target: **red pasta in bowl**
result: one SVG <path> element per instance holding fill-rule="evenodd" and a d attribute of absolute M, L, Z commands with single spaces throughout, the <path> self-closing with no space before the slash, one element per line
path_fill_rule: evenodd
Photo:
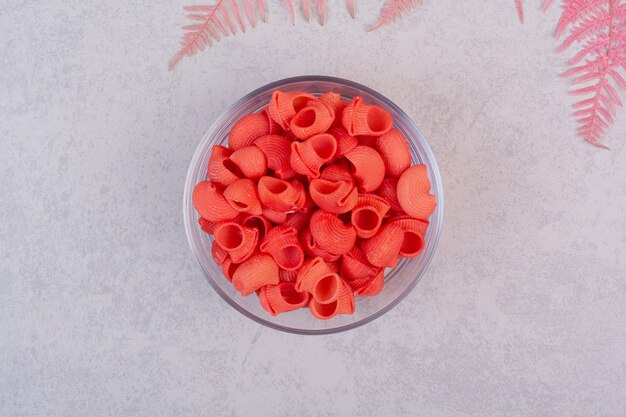
<path fill-rule="evenodd" d="M 226 300 L 251 317 L 265 323 L 287 323 L 291 319 L 318 323 L 309 325 L 308 333 L 324 332 L 333 321 L 348 329 L 362 309 L 382 311 L 393 303 L 386 298 L 404 296 L 407 287 L 402 281 L 417 281 L 402 271 L 409 265 L 417 265 L 430 260 L 441 220 L 440 182 L 434 161 L 423 148 L 414 149 L 416 137 L 406 119 L 398 118 L 399 110 L 365 91 L 360 94 L 344 94 L 343 90 L 310 91 L 303 85 L 297 89 L 267 91 L 262 99 L 248 104 L 247 113 L 223 119 L 211 147 L 205 150 L 200 168 L 194 168 L 194 181 L 188 192 L 188 204 L 193 211 L 192 225 L 194 236 L 192 247 L 204 270 L 219 271 L 209 280 Z M 418 279 L 423 269 L 412 272 Z"/>

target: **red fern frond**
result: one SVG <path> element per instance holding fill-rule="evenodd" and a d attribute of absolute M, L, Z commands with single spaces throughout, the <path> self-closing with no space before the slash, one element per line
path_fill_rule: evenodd
<path fill-rule="evenodd" d="M 193 55 L 207 47 L 212 46 L 214 42 L 219 42 L 223 36 L 236 35 L 236 27 L 232 20 L 236 20 L 241 30 L 245 32 L 246 26 L 243 20 L 236 0 L 229 0 L 230 9 L 227 6 L 226 0 L 218 0 L 216 4 L 212 6 L 188 6 L 184 9 L 192 13 L 186 17 L 194 23 L 183 27 L 184 33 L 180 49 L 172 59 L 169 64 L 170 71 L 183 57 Z M 255 26 L 255 21 L 253 5 L 251 0 L 244 0 L 245 10 L 246 15 L 251 26 Z M 258 0 L 257 6 L 262 19 L 265 19 L 265 9 L 264 0 Z"/>
<path fill-rule="evenodd" d="M 422 3 L 422 0 L 386 0 L 381 10 L 378 21 L 368 29 L 368 32 L 378 29 L 382 26 L 398 19 Z"/>
<path fill-rule="evenodd" d="M 352 18 L 355 18 L 356 10 L 355 0 L 347 0 L 347 4 L 349 12 Z"/>
<path fill-rule="evenodd" d="M 617 88 L 626 89 L 626 81 L 621 72 L 626 71 L 626 0 L 562 0 L 563 13 L 558 23 L 555 36 L 559 37 L 569 28 L 569 34 L 558 49 L 560 53 L 579 43 L 582 48 L 568 62 L 571 68 L 562 74 L 576 88 L 570 93 L 585 97 L 573 106 L 579 124 L 578 133 L 586 141 L 595 146 L 606 148 L 600 141 L 601 136 L 615 120 L 617 106 L 623 106 Z"/>
<path fill-rule="evenodd" d="M 519 19 L 521 23 L 524 23 L 523 1 L 524 0 L 515 0 L 515 4 L 518 16 Z"/>

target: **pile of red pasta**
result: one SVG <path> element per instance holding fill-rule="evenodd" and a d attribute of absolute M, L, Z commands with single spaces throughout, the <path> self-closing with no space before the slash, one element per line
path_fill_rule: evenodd
<path fill-rule="evenodd" d="M 354 296 L 375 296 L 383 289 L 385 268 L 394 268 L 401 257 L 412 258 L 422 251 L 429 217 L 436 208 L 436 197 L 430 194 L 430 183 L 425 165 L 411 165 L 411 154 L 406 139 L 400 131 L 394 129 L 391 115 L 382 108 L 365 103 L 359 96 L 350 101 L 330 92 L 317 97 L 309 93 L 274 91 L 269 105 L 260 112 L 246 115 L 234 124 L 228 137 L 228 147 L 214 145 L 208 164 L 208 180 L 197 183 L 192 196 L 202 230 L 213 235 L 212 255 L 226 277 L 244 297 L 256 292 L 263 308 L 273 315 L 306 307 L 317 319 L 329 319 L 338 314 L 352 314 L 355 308 Z"/>

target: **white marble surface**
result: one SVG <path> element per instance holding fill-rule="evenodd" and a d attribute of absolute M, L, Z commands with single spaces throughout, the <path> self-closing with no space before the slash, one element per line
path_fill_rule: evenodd
<path fill-rule="evenodd" d="M 364 416 L 626 416 L 626 113 L 621 108 L 618 121 L 604 138 L 611 151 L 601 151 L 578 141 L 568 105 L 574 102 L 559 74 L 566 57 L 555 55 L 552 33 L 558 10 L 544 16 L 527 0 L 527 25 L 518 25 L 512 1 L 429 1 L 402 22 L 371 34 L 363 30 L 375 18 L 380 1 L 358 1 L 358 21 L 351 22 L 341 2 L 329 2 L 326 27 L 301 22 L 293 29 L 276 0 L 268 4 L 271 21 L 184 62 L 172 73 L 165 66 L 177 47 L 185 2 L 64 0 L 0 1 L 0 415 L 5 416 Z M 365 327 L 329 337 L 301 337 L 265 329 L 231 309 L 205 282 L 188 249 L 181 216 L 182 189 L 189 160 L 202 134 L 224 107 L 261 84 L 299 74 L 324 74 L 349 78 L 375 88 L 402 106 L 424 131 L 441 165 L 446 193 L 446 214 L 440 247 L 429 271 L 414 292 L 389 314 Z"/>

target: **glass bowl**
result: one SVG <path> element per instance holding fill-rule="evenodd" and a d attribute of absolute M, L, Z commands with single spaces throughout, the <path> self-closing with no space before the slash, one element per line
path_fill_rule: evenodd
<path fill-rule="evenodd" d="M 435 159 L 425 139 L 415 124 L 403 110 L 381 94 L 367 87 L 344 79 L 322 76 L 303 76 L 281 80 L 264 86 L 246 95 L 235 103 L 213 123 L 201 141 L 191 161 L 186 180 L 183 203 L 184 223 L 190 247 L 206 279 L 225 301 L 238 311 L 249 318 L 274 329 L 299 334 L 324 334 L 335 333 L 355 328 L 370 322 L 386 313 L 408 295 L 418 282 L 427 268 L 437 247 L 443 218 L 444 198 L 441 176 Z M 220 267 L 216 265 L 211 256 L 212 237 L 201 230 L 198 223 L 198 216 L 192 204 L 192 194 L 195 184 L 207 178 L 207 163 L 214 145 L 227 143 L 227 136 L 233 124 L 244 115 L 260 110 L 269 103 L 272 91 L 277 89 L 284 91 L 304 91 L 316 94 L 330 91 L 338 93 L 344 98 L 351 99 L 355 96 L 361 96 L 366 102 L 385 108 L 393 117 L 394 127 L 400 130 L 408 140 L 414 163 L 422 163 L 427 165 L 432 187 L 431 192 L 437 196 L 437 208 L 430 218 L 430 224 L 425 239 L 425 246 L 421 254 L 415 258 L 402 260 L 397 267 L 386 271 L 384 289 L 375 297 L 356 297 L 355 302 L 355 311 L 353 315 L 339 315 L 329 320 L 322 321 L 314 318 L 306 308 L 273 317 L 262 308 L 256 295 L 242 297 L 222 274 Z"/>

